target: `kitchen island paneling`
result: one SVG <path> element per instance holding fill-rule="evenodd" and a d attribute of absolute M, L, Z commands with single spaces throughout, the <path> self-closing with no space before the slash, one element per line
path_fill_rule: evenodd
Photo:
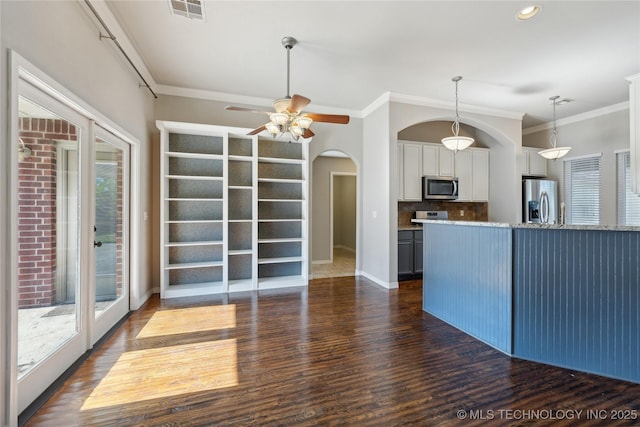
<path fill-rule="evenodd" d="M 511 239 L 511 229 L 495 227 L 450 226 L 427 226 L 424 232 L 423 243 L 424 247 L 423 272 L 423 309 L 448 323 L 506 353 L 511 353 L 511 306 L 512 302 Z"/>
<path fill-rule="evenodd" d="M 425 246 L 424 259 L 424 310 L 502 351 L 516 357 L 640 383 L 640 227 L 538 225 L 415 220 L 423 224 Z M 495 340 L 510 330 L 512 341 Z M 507 306 L 513 309 L 508 315 L 503 315 Z"/>
<path fill-rule="evenodd" d="M 640 382 L 640 233 L 635 232 L 595 230 L 563 230 L 524 228 L 515 228 L 514 233 L 514 344 L 513 353 L 517 357 L 614 377 Z"/>

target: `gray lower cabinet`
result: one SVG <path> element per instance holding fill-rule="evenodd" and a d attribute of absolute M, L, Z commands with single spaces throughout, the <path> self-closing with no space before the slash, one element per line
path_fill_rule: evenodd
<path fill-rule="evenodd" d="M 422 278 L 423 266 L 423 235 L 422 230 L 398 230 L 398 281 L 407 280 Z"/>

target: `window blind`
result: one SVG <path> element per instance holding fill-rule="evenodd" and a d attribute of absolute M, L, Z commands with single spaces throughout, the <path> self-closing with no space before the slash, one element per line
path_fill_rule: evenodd
<path fill-rule="evenodd" d="M 600 155 L 564 160 L 564 183 L 566 207 L 567 223 L 572 224 L 599 224 L 600 220 L 600 202 L 601 160 Z"/>
<path fill-rule="evenodd" d="M 631 179 L 630 156 L 630 152 L 620 152 L 616 154 L 617 170 L 617 223 L 620 225 L 631 225 L 640 226 L 640 196 L 631 191 Z"/>

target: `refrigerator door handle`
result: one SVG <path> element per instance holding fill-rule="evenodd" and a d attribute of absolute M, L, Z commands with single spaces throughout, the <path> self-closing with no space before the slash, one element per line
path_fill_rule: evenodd
<path fill-rule="evenodd" d="M 541 192 L 540 205 L 540 209 L 541 223 L 545 223 L 546 225 L 549 221 L 549 199 L 548 195 L 546 191 Z"/>

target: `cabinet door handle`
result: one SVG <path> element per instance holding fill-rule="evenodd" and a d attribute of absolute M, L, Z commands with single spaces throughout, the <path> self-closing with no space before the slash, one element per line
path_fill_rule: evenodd
<path fill-rule="evenodd" d="M 102 246 L 102 242 L 100 241 L 94 241 L 94 247 L 98 247 L 98 248 Z"/>

